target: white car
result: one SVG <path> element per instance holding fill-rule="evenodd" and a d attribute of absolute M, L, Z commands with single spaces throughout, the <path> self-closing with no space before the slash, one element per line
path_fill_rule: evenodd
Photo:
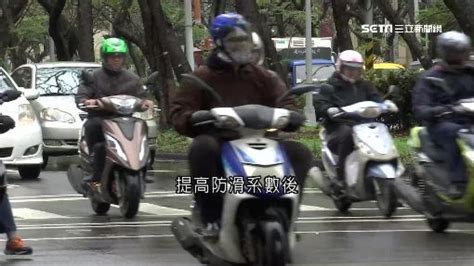
<path fill-rule="evenodd" d="M 0 135 L 0 158 L 7 168 L 17 168 L 21 177 L 25 179 L 34 179 L 39 177 L 41 170 L 43 161 L 42 154 L 42 131 L 39 122 L 33 109 L 28 100 L 32 100 L 39 97 L 38 91 L 27 91 L 22 88 L 17 87 L 17 85 L 3 68 L 0 68 L 0 93 L 9 90 L 20 90 L 24 94 L 14 101 L 6 102 L 0 105 L 0 114 L 10 116 L 15 122 L 16 127 Z"/>

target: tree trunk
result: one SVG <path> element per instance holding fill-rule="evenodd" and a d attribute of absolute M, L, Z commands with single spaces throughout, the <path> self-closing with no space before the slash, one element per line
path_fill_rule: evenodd
<path fill-rule="evenodd" d="M 7 53 L 8 48 L 12 47 L 12 42 L 16 37 L 15 28 L 14 24 L 18 21 L 25 10 L 28 4 L 28 0 L 18 0 L 16 1 L 0 0 L 0 8 L 2 11 L 2 16 L 0 16 L 0 64 L 4 65 Z"/>
<path fill-rule="evenodd" d="M 270 69 L 274 70 L 285 82 L 287 79 L 286 74 L 283 69 L 279 61 L 277 52 L 275 46 L 271 37 L 271 33 L 269 27 L 267 27 L 267 20 L 266 16 L 259 14 L 258 10 L 258 6 L 255 0 L 248 0 L 244 1 L 236 1 L 235 4 L 236 9 L 240 14 L 244 15 L 253 26 L 261 37 L 264 43 L 265 51 L 266 55 L 265 60 Z"/>
<path fill-rule="evenodd" d="M 473 18 L 474 10 L 474 2 L 471 0 L 444 0 L 445 4 L 453 14 L 457 20 L 458 24 L 464 32 L 466 34 L 472 39 L 474 39 L 474 16 Z"/>
<path fill-rule="evenodd" d="M 50 16 L 49 21 L 49 33 L 53 40 L 54 40 L 56 51 L 58 61 L 65 61 L 72 60 L 73 56 L 77 49 L 78 41 L 78 36 L 75 29 L 71 24 L 62 14 L 66 1 L 67 0 L 37 0 L 43 6 Z"/>
<path fill-rule="evenodd" d="M 333 16 L 336 30 L 336 34 L 337 38 L 336 38 L 334 43 L 335 47 L 335 51 L 341 52 L 345 50 L 352 50 L 353 48 L 352 42 L 350 34 L 350 30 L 348 25 L 351 17 L 346 11 L 347 5 L 347 0 L 332 0 L 332 4 Z"/>
<path fill-rule="evenodd" d="M 182 44 L 178 40 L 176 33 L 172 25 L 169 20 L 164 13 L 160 1 L 148 0 L 148 4 L 151 9 L 154 24 L 154 28 L 158 36 L 158 40 L 160 44 L 163 54 L 167 55 L 171 62 L 173 70 L 179 82 L 181 78 L 181 74 L 188 73 L 192 71 L 189 63 L 186 58 L 185 54 L 181 48 Z"/>
<path fill-rule="evenodd" d="M 146 68 L 144 59 L 142 55 L 138 52 L 134 45 L 133 45 L 129 42 L 128 41 L 129 52 L 133 62 L 134 63 L 137 74 L 141 77 L 146 77 L 145 68 Z"/>
<path fill-rule="evenodd" d="M 209 25 L 212 25 L 212 23 L 215 17 L 225 12 L 225 9 L 227 0 L 214 0 L 212 4 L 212 11 L 210 14 L 209 21 Z"/>
<path fill-rule="evenodd" d="M 146 50 L 147 48 L 147 58 L 152 72 L 158 71 L 160 75 L 158 79 L 160 83 L 158 87 L 153 86 L 159 90 L 158 94 L 155 90 L 154 94 L 158 96 L 159 106 L 162 110 L 159 119 L 159 124 L 161 128 L 167 128 L 169 123 L 168 121 L 169 113 L 169 92 L 174 88 L 174 80 L 173 71 L 169 57 L 169 55 L 164 53 L 164 50 L 161 45 L 155 23 L 155 18 L 153 15 L 151 7 L 148 0 L 139 0 L 139 2 L 144 27 Z"/>
<path fill-rule="evenodd" d="M 79 45 L 78 49 L 80 60 L 84 61 L 93 62 L 95 61 L 94 47 L 93 30 L 92 4 L 92 0 L 79 0 L 78 3 L 78 33 L 80 37 L 79 40 Z"/>
<path fill-rule="evenodd" d="M 410 50 L 413 57 L 419 60 L 424 69 L 429 69 L 432 65 L 432 61 L 430 56 L 424 51 L 422 46 L 416 38 L 415 33 L 402 33 L 400 34 L 407 44 Z M 380 9 L 384 14 L 391 24 L 396 25 L 403 25 L 404 23 L 402 17 L 398 16 L 396 11 L 392 7 L 390 3 L 384 0 L 375 0 Z"/>

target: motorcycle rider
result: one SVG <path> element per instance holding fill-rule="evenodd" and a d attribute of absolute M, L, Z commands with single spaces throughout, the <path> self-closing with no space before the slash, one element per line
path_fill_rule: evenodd
<path fill-rule="evenodd" d="M 274 73 L 257 64 L 262 61 L 253 52 L 259 50 L 252 41 L 252 34 L 250 30 L 250 25 L 241 15 L 233 13 L 218 15 L 213 22 L 210 31 L 216 45 L 209 58 L 206 65 L 201 66 L 192 73 L 215 89 L 216 93 L 222 97 L 225 106 L 229 107 L 250 104 L 259 104 L 272 107 L 279 107 L 291 110 L 296 110 L 296 103 L 294 97 L 290 96 L 285 97 L 277 103 L 277 99 L 287 92 L 287 88 L 283 81 Z M 194 138 L 188 155 L 190 167 L 191 178 L 223 176 L 223 169 L 221 159 L 221 144 L 226 140 L 236 139 L 240 136 L 234 131 L 216 129 L 213 125 L 194 127 L 191 120 L 199 115 L 199 110 L 207 110 L 220 106 L 212 97 L 205 97 L 205 93 L 189 82 L 183 82 L 177 92 L 171 97 L 170 112 L 170 120 L 177 132 L 183 135 Z M 195 192 L 196 208 L 192 211 L 201 212 L 201 221 L 205 228 L 205 232 L 210 236 L 217 236 L 219 229 L 219 221 L 222 209 L 222 194 Z M 306 147 L 299 143 L 288 141 L 282 141 L 294 169 L 298 186 L 298 191 L 302 193 L 305 177 L 311 166 L 312 154 Z M 304 122 L 304 116 L 298 115 L 293 120 L 298 120 L 287 127 L 284 131 L 296 131 Z"/>
<path fill-rule="evenodd" d="M 102 68 L 94 71 L 93 73 L 83 72 L 83 81 L 79 87 L 76 99 L 77 104 L 84 104 L 87 106 L 101 104 L 96 100 L 102 97 L 122 94 L 134 96 L 144 99 L 147 94 L 143 88 L 139 77 L 132 72 L 124 69 L 126 56 L 128 49 L 126 42 L 118 38 L 108 38 L 103 41 L 101 48 L 101 56 L 103 64 Z M 86 176 L 83 181 L 90 182 L 100 180 L 105 161 L 105 148 L 102 143 L 105 141 L 101 123 L 103 118 L 111 114 L 101 109 L 99 105 L 99 109 L 88 109 L 88 118 L 85 124 L 85 138 L 93 159 L 93 177 Z M 153 102 L 149 100 L 143 100 L 143 106 L 147 108 L 153 108 Z"/>
<path fill-rule="evenodd" d="M 447 195 L 453 198 L 461 198 L 464 192 L 464 186 L 467 180 L 466 166 L 463 161 L 458 145 L 456 141 L 458 131 L 466 126 L 471 122 L 468 118 L 457 115 L 445 115 L 451 112 L 450 105 L 461 99 L 470 98 L 474 97 L 474 69 L 465 65 L 465 63 L 469 58 L 471 47 L 471 41 L 469 37 L 463 33 L 454 31 L 450 31 L 437 36 L 436 47 L 437 54 L 441 61 L 436 64 L 428 71 L 423 76 L 417 83 L 412 94 L 412 100 L 414 112 L 417 118 L 420 119 L 427 128 L 429 134 L 434 142 L 445 150 L 447 155 L 445 158 L 447 162 L 451 180 L 451 184 L 448 188 Z M 434 77 L 443 79 L 447 84 L 451 91 L 446 91 L 434 85 L 424 77 Z"/>
<path fill-rule="evenodd" d="M 344 167 L 346 158 L 353 150 L 354 144 L 352 134 L 352 127 L 346 124 L 332 119 L 333 115 L 343 111 L 338 108 L 363 101 L 372 101 L 380 103 L 384 102 L 381 95 L 369 81 L 362 79 L 362 73 L 364 64 L 364 60 L 362 56 L 359 52 L 352 50 L 347 50 L 340 53 L 336 63 L 336 72 L 327 80 L 327 85 L 323 86 L 319 94 L 314 95 L 313 102 L 317 116 L 324 118 L 324 126 L 328 135 L 328 145 L 329 149 L 337 154 L 339 158 L 336 169 L 340 188 L 345 187 L 345 174 Z M 385 102 L 395 111 L 397 107 L 390 101 Z"/>

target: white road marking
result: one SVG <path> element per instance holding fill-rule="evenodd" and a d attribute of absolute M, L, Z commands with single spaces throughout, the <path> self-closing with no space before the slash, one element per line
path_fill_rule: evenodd
<path fill-rule="evenodd" d="M 300 207 L 300 211 L 314 211 L 329 210 L 329 208 L 319 207 L 320 206 L 305 205 L 301 205 Z"/>
<path fill-rule="evenodd" d="M 17 217 L 23 219 L 62 219 L 67 217 L 65 216 L 64 216 L 48 212 L 27 208 L 12 208 L 12 210 L 14 217 Z"/>
<path fill-rule="evenodd" d="M 139 212 L 142 212 L 151 214 L 159 216 L 167 216 L 186 215 L 190 215 L 190 212 L 186 210 L 167 207 L 162 206 L 149 203 L 141 203 L 139 208 Z M 113 205 L 111 206 L 118 208 L 119 208 L 119 206 Z"/>

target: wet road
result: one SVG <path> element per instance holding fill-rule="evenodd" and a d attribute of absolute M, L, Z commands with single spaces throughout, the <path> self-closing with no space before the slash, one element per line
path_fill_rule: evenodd
<path fill-rule="evenodd" d="M 183 194 L 175 194 L 175 177 L 186 173 L 186 164 L 166 163 L 158 163 L 153 174 L 156 183 L 148 184 L 146 198 L 141 205 L 139 214 L 136 218 L 128 220 L 121 217 L 118 209 L 112 207 L 107 216 L 96 216 L 90 208 L 89 201 L 75 193 L 68 183 L 66 176 L 67 160 L 57 164 L 53 159 L 38 181 L 22 181 L 15 173 L 11 173 L 9 192 L 20 235 L 34 248 L 35 255 L 25 260 L 8 260 L 4 256 L 0 256 L 0 264 L 19 265 L 200 265 L 187 252 L 183 251 L 170 232 L 170 223 L 173 218 L 180 215 L 187 215 L 191 197 Z M 421 216 L 404 207 L 399 209 L 393 219 L 384 219 L 378 213 L 374 202 L 369 202 L 354 205 L 350 214 L 343 215 L 336 212 L 331 201 L 317 190 L 309 188 L 305 192 L 305 196 L 300 217 L 296 225 L 302 239 L 297 244 L 294 256 L 296 265 L 474 265 L 474 224 L 454 224 L 448 234 L 432 234 Z"/>

